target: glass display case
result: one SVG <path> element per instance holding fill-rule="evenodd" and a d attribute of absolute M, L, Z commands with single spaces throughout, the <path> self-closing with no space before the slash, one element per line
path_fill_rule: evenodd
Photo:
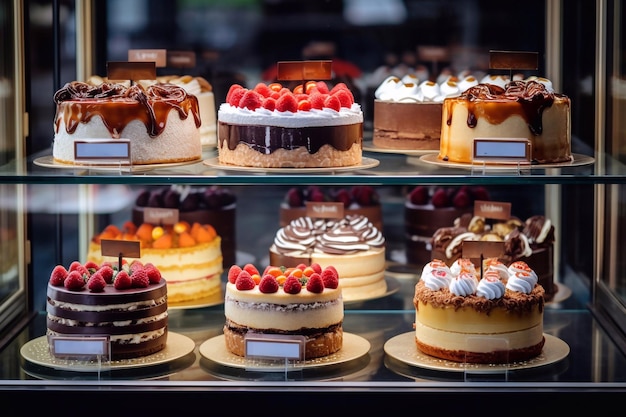
<path fill-rule="evenodd" d="M 37 1 L 1 3 L 0 100 L 0 397 L 26 392 L 34 398 L 53 398 L 59 391 L 81 390 L 75 404 L 89 404 L 90 393 L 101 399 L 150 398 L 156 391 L 198 405 L 243 396 L 266 408 L 276 401 L 291 407 L 306 401 L 337 401 L 345 411 L 390 399 L 401 410 L 418 401 L 433 405 L 447 398 L 450 410 L 465 410 L 465 399 L 495 395 L 539 397 L 546 408 L 566 400 L 575 405 L 626 391 L 626 280 L 622 239 L 626 221 L 623 192 L 626 182 L 623 109 L 624 74 L 622 20 L 624 13 L 620 1 L 533 1 L 522 10 L 494 1 L 344 1 L 310 2 L 288 1 L 167 1 L 155 3 L 144 1 Z M 211 163 L 217 156 L 216 148 L 204 148 L 201 163 L 136 170 L 132 167 L 47 166 L 40 161 L 51 154 L 54 91 L 67 82 L 106 73 L 107 62 L 126 60 L 130 49 L 193 50 L 197 64 L 183 70 L 205 77 L 214 87 L 216 105 L 223 102 L 231 83 L 254 86 L 277 61 L 322 57 L 353 64 L 358 71 L 347 76 L 364 112 L 364 141 L 371 142 L 374 75 L 380 68 L 424 64 L 433 74 L 482 63 L 490 49 L 538 51 L 539 61 L 537 72 L 570 97 L 573 163 L 548 165 L 464 166 L 436 163 L 421 155 L 368 149 L 363 153 L 375 166 L 349 170 L 316 170 L 309 172 L 227 169 Z M 374 186 L 382 206 L 386 244 L 388 292 L 384 296 L 346 304 L 343 330 L 365 340 L 370 349 L 345 362 L 264 368 L 223 362 L 202 349 L 223 333 L 224 303 L 169 310 L 169 331 L 191 341 L 191 347 L 165 359 L 146 363 L 88 365 L 51 360 L 40 342 L 46 333 L 46 286 L 53 266 L 85 259 L 90 239 L 107 224 L 121 224 L 129 218 L 138 193 L 145 188 L 174 186 L 227 187 L 236 195 L 236 263 L 268 264 L 268 249 L 279 226 L 278 210 L 289 188 L 315 186 L 331 189 L 361 185 Z M 414 290 L 423 266 L 407 263 L 404 214 L 407 191 L 418 185 L 452 188 L 468 185 L 486 187 L 494 199 L 512 203 L 512 214 L 522 218 L 542 213 L 555 224 L 554 272 L 558 295 L 544 307 L 544 331 L 552 342 L 540 360 L 506 366 L 468 367 L 427 360 L 409 360 L 395 349 L 399 337 L 408 337 L 407 349 L 416 349 L 411 339 L 415 321 Z M 427 60 L 419 47 L 446 52 L 445 58 Z M 532 30 L 512 30 L 511 20 L 519 21 Z"/>

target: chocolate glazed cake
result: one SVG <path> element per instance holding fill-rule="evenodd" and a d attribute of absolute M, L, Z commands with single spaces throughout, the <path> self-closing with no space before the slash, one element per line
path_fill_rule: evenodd
<path fill-rule="evenodd" d="M 47 285 L 47 327 L 49 335 L 84 336 L 104 335 L 110 336 L 111 346 L 111 358 L 115 360 L 133 358 L 153 354 L 165 348 L 168 333 L 167 296 L 166 280 L 162 279 L 159 283 L 145 288 L 116 289 L 112 286 L 106 286 L 102 292 L 91 292 L 85 288 L 81 290 L 70 290 L 62 286 Z"/>

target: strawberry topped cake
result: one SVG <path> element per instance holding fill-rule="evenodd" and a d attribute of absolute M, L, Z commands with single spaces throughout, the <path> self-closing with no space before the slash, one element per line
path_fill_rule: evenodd
<path fill-rule="evenodd" d="M 168 334 L 168 316 L 167 285 L 160 272 L 154 265 L 137 261 L 129 263 L 123 260 L 121 269 L 116 263 L 105 263 L 101 265 L 89 261 L 83 264 L 77 261 L 72 262 L 67 269 L 62 265 L 55 266 L 51 273 L 47 290 L 47 336 L 54 337 L 69 336 L 73 337 L 106 336 L 110 339 L 111 360 L 128 359 L 149 355 L 160 351 L 165 348 Z"/>
<path fill-rule="evenodd" d="M 247 264 L 242 267 L 234 265 L 229 269 L 226 289 L 224 310 L 226 319 L 224 330 L 225 341 L 228 351 L 239 356 L 245 356 L 245 335 L 259 334 L 266 335 L 304 336 L 304 359 L 311 359 L 327 356 L 340 350 L 343 345 L 343 328 L 344 306 L 339 279 L 336 269 L 330 265 L 324 268 L 314 263 L 310 265 L 301 264 L 292 268 L 268 266 L 261 273 L 253 264 Z"/>
<path fill-rule="evenodd" d="M 339 83 L 331 88 L 323 81 L 310 81 L 290 89 L 279 83 L 259 83 L 251 90 L 235 83 L 229 90 L 225 103 L 221 104 L 218 113 L 218 159 L 220 163 L 240 166 L 270 168 L 292 167 L 301 168 L 336 167 L 359 165 L 362 159 L 363 115 L 360 105 L 354 102 L 354 96 L 344 83 Z"/>

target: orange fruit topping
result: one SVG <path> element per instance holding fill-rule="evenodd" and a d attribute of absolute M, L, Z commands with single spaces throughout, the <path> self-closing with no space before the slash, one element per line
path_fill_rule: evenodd
<path fill-rule="evenodd" d="M 173 240 L 172 235 L 168 234 L 163 234 L 163 235 L 156 239 L 153 243 L 153 248 L 160 249 L 167 249 L 172 248 L 173 244 Z"/>
<path fill-rule="evenodd" d="M 258 274 L 255 274 L 251 275 L 251 276 L 253 280 L 257 285 L 259 284 L 261 280 L 261 276 Z"/>
<path fill-rule="evenodd" d="M 283 271 L 279 267 L 275 267 L 271 266 L 273 267 L 268 267 L 264 273 L 265 274 L 269 274 L 275 277 L 280 277 L 278 276 L 283 275 Z"/>
<path fill-rule="evenodd" d="M 190 226 L 188 222 L 182 221 L 178 221 L 173 227 L 174 232 L 180 234 L 184 232 L 186 232 L 190 230 Z"/>
<path fill-rule="evenodd" d="M 286 276 L 281 274 L 282 275 L 277 276 L 276 279 L 279 285 L 283 285 L 287 278 Z"/>
<path fill-rule="evenodd" d="M 137 236 L 139 240 L 146 242 L 150 242 L 153 240 L 152 235 L 152 233 L 154 226 L 148 223 L 144 223 L 139 226 L 139 227 L 136 232 L 136 236 Z"/>
<path fill-rule="evenodd" d="M 163 227 L 159 226 L 157 226 L 152 229 L 152 231 L 151 236 L 153 240 L 157 240 L 165 234 Z"/>
<path fill-rule="evenodd" d="M 179 247 L 189 247 L 194 246 L 196 245 L 196 241 L 191 235 L 189 232 L 184 232 L 179 235 L 178 239 Z"/>
<path fill-rule="evenodd" d="M 216 238 L 217 234 L 213 226 L 209 225 L 205 225 L 196 229 L 195 234 L 194 234 L 192 226 L 192 235 L 198 243 L 203 243 L 210 242 Z"/>
<path fill-rule="evenodd" d="M 310 277 L 315 271 L 312 267 L 308 266 L 304 269 L 303 273 L 305 276 Z"/>

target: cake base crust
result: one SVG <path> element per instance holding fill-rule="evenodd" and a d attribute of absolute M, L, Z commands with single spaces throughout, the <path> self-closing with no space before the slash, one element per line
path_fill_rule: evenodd
<path fill-rule="evenodd" d="M 321 329 L 311 334 L 306 334 L 305 353 L 305 359 L 312 359 L 327 356 L 340 350 L 343 345 L 343 330 L 341 324 L 325 329 Z M 245 335 L 249 330 L 239 326 L 231 322 L 227 322 L 224 328 L 225 343 L 228 350 L 235 355 L 245 357 Z M 302 332 L 277 332 L 277 334 L 302 334 Z M 269 333 L 267 332 L 258 332 L 261 333 Z"/>

